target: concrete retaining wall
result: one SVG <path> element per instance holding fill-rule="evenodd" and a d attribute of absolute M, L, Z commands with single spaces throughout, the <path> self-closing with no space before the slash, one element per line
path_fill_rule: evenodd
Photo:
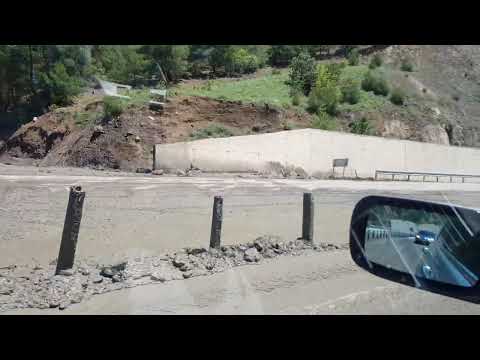
<path fill-rule="evenodd" d="M 342 133 L 310 129 L 302 129 L 275 133 L 216 139 L 207 139 L 180 143 L 155 145 L 155 169 L 186 169 L 193 166 L 205 171 L 231 172 L 252 171 L 267 171 L 275 165 L 301 167 L 310 175 L 319 176 L 331 175 L 333 159 L 349 158 L 349 166 L 345 171 L 345 176 L 373 177 L 376 170 L 439 172 L 480 175 L 480 149 L 457 147 Z"/>

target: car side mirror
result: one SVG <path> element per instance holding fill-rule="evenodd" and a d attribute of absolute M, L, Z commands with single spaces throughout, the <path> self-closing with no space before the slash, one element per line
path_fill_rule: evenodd
<path fill-rule="evenodd" d="M 480 212 L 474 209 L 451 205 L 398 198 L 378 196 L 368 196 L 359 201 L 353 212 L 350 229 L 350 252 L 353 260 L 360 266 L 374 275 L 429 291 L 474 302 L 480 303 Z"/>

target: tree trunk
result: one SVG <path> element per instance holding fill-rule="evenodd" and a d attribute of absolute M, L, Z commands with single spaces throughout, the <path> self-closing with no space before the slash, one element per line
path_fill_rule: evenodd
<path fill-rule="evenodd" d="M 30 75 L 30 86 L 32 94 L 35 94 L 35 88 L 33 79 L 34 73 L 33 56 L 32 49 L 32 45 L 28 45 L 29 51 L 29 57 L 30 65 L 29 63 Z"/>

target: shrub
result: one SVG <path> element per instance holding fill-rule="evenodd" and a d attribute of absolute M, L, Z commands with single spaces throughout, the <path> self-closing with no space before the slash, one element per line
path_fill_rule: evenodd
<path fill-rule="evenodd" d="M 258 60 L 256 56 L 249 53 L 246 49 L 242 48 L 234 48 L 231 53 L 227 57 L 227 71 L 241 73 L 241 74 L 252 73 L 256 71 L 258 67 Z"/>
<path fill-rule="evenodd" d="M 358 121 L 355 121 L 350 124 L 349 123 L 350 131 L 351 133 L 364 135 L 371 134 L 372 130 L 372 127 L 368 119 L 364 117 L 362 117 L 362 119 Z"/>
<path fill-rule="evenodd" d="M 382 66 L 383 62 L 383 58 L 379 55 L 381 54 L 375 54 L 371 60 L 369 66 L 370 69 L 374 69 L 378 67 Z"/>
<path fill-rule="evenodd" d="M 310 94 L 308 99 L 307 108 L 308 112 L 314 113 L 325 112 L 333 116 L 337 114 L 337 107 L 342 97 L 341 92 L 337 86 L 332 86 L 330 85 L 325 87 L 315 87 Z"/>
<path fill-rule="evenodd" d="M 188 60 L 190 53 L 190 46 L 186 45 L 143 45 L 139 50 L 139 52 L 144 54 L 148 58 L 160 64 L 168 80 L 175 82 L 184 75 L 188 67 Z M 157 71 L 156 64 L 153 63 L 156 72 Z M 141 61 L 142 60 L 137 58 L 135 62 Z"/>
<path fill-rule="evenodd" d="M 332 80 L 338 82 L 343 69 L 347 66 L 347 64 L 344 60 L 340 62 L 333 62 L 325 65 Z"/>
<path fill-rule="evenodd" d="M 393 90 L 391 95 L 390 97 L 390 101 L 394 104 L 399 106 L 404 104 L 405 100 L 405 95 L 403 91 L 401 89 L 397 88 Z"/>
<path fill-rule="evenodd" d="M 309 96 L 307 110 L 313 113 L 318 113 L 319 111 L 323 111 L 333 116 L 337 114 L 337 107 L 341 99 L 342 95 L 338 85 L 338 77 L 337 73 L 331 71 L 328 65 L 323 64 L 318 67 L 315 85 Z"/>
<path fill-rule="evenodd" d="M 317 117 L 313 120 L 312 124 L 312 128 L 314 128 L 324 130 L 335 130 L 336 128 L 336 124 L 334 118 L 329 115 L 328 113 L 321 111 L 317 113 Z"/>
<path fill-rule="evenodd" d="M 115 118 L 121 115 L 125 109 L 126 108 L 126 104 L 124 100 L 119 98 L 110 96 L 106 96 L 104 99 L 104 113 L 105 117 L 114 118 Z"/>
<path fill-rule="evenodd" d="M 299 106 L 301 101 L 301 94 L 297 91 L 292 94 L 292 105 L 295 106 Z"/>
<path fill-rule="evenodd" d="M 289 78 L 286 83 L 290 86 L 292 95 L 295 92 L 301 91 L 303 94 L 308 95 L 315 83 L 316 79 L 316 66 L 315 59 L 306 52 L 302 52 L 297 56 L 293 59 L 289 67 Z"/>
<path fill-rule="evenodd" d="M 307 100 L 307 105 L 306 110 L 311 113 L 313 114 L 317 114 L 321 109 L 321 103 L 319 99 L 315 96 L 313 92 L 309 95 L 309 96 Z"/>
<path fill-rule="evenodd" d="M 147 55 L 137 52 L 137 49 L 127 46 L 97 45 L 92 51 L 93 56 L 91 68 L 92 72 L 103 76 L 110 80 L 126 84 L 135 85 L 138 80 L 142 77 L 146 77 L 150 70 L 150 62 L 147 58 Z"/>
<path fill-rule="evenodd" d="M 366 75 L 361 84 L 363 90 L 368 91 L 372 91 L 376 95 L 388 96 L 389 91 L 389 87 L 385 79 L 382 75 L 378 74 L 374 74 L 373 72 L 369 71 Z"/>
<path fill-rule="evenodd" d="M 248 51 L 246 48 L 232 45 L 216 45 L 209 53 L 208 58 L 208 62 L 214 73 L 218 75 L 222 75 L 222 69 L 228 74 L 240 73 L 241 74 L 255 72 L 259 66 L 260 62 L 256 56 Z"/>
<path fill-rule="evenodd" d="M 82 89 L 82 81 L 78 78 L 74 76 L 70 76 L 67 72 L 66 67 L 61 63 L 57 63 L 48 74 L 41 74 L 41 80 L 42 84 L 47 91 L 54 104 L 61 105 L 70 105 L 72 102 L 74 97 L 80 93 Z"/>
<path fill-rule="evenodd" d="M 233 134 L 230 130 L 226 128 L 221 125 L 213 124 L 212 124 L 201 130 L 194 131 L 189 137 L 193 140 L 208 138 L 213 138 L 228 137 L 233 136 Z"/>
<path fill-rule="evenodd" d="M 368 71 L 370 72 L 367 72 L 364 78 L 361 83 L 361 86 L 364 91 L 373 91 L 373 88 L 374 90 L 376 80 L 372 72 Z"/>
<path fill-rule="evenodd" d="M 349 66 L 355 66 L 359 64 L 359 61 L 360 57 L 359 52 L 357 48 L 353 48 L 353 49 L 349 51 L 347 57 Z"/>
<path fill-rule="evenodd" d="M 413 64 L 407 59 L 403 59 L 401 63 L 401 67 L 399 68 L 403 71 L 408 72 L 413 72 Z"/>
<path fill-rule="evenodd" d="M 353 105 L 358 103 L 360 99 L 360 90 L 358 84 L 354 83 L 355 82 L 351 82 L 346 84 L 341 88 L 342 94 L 342 101 Z"/>
<path fill-rule="evenodd" d="M 304 45 L 273 45 L 269 48 L 268 52 L 268 62 L 273 66 L 280 66 L 280 67 L 289 65 L 292 59 L 308 48 Z"/>

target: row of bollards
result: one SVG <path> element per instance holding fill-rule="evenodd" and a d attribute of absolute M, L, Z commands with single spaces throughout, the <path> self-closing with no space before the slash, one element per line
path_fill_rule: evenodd
<path fill-rule="evenodd" d="M 390 236 L 388 231 L 383 229 L 369 229 L 367 228 L 366 234 L 366 238 L 367 240 L 372 239 L 388 239 Z"/>
<path fill-rule="evenodd" d="M 73 267 L 82 214 L 83 205 L 85 197 L 85 193 L 80 186 L 72 186 L 70 189 L 69 198 L 59 253 L 57 261 L 56 274 Z M 221 245 L 221 233 L 223 217 L 223 196 L 214 196 L 210 241 L 210 249 L 220 249 Z M 314 237 L 314 201 L 312 193 L 303 193 L 303 200 L 302 229 L 302 240 L 312 242 Z"/>

